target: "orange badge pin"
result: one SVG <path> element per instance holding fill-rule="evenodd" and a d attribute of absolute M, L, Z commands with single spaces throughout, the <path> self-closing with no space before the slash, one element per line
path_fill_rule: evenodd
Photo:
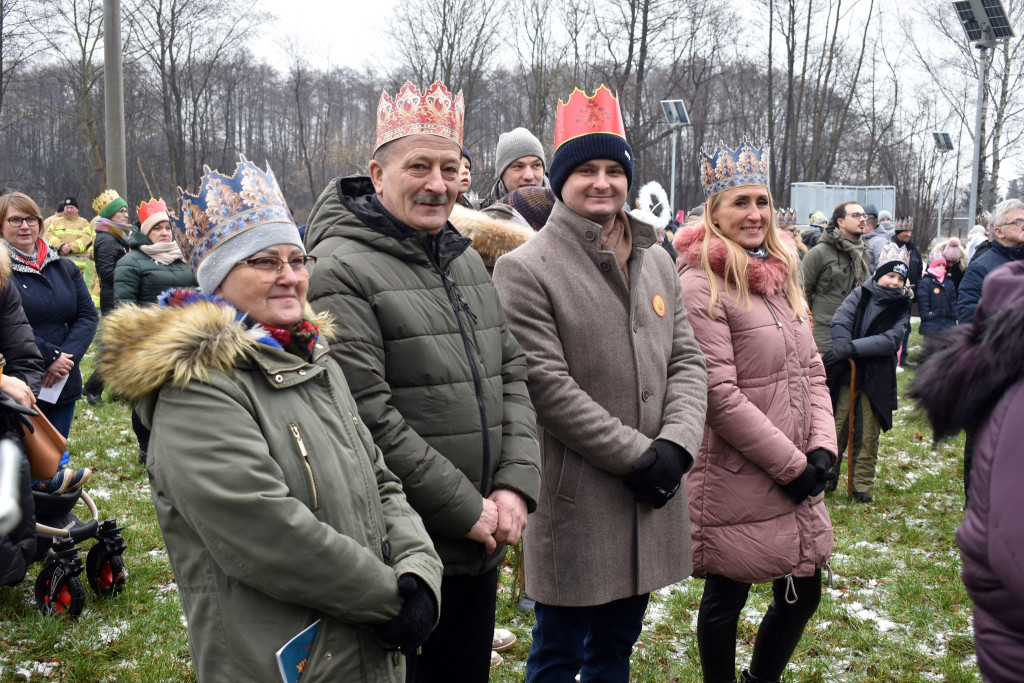
<path fill-rule="evenodd" d="M 662 296 L 660 295 L 655 295 L 652 302 L 654 310 L 659 317 L 664 317 L 666 312 L 665 302 Z"/>
<path fill-rule="evenodd" d="M 935 288 L 933 291 L 934 294 L 939 294 L 941 293 L 941 289 L 939 288 Z"/>

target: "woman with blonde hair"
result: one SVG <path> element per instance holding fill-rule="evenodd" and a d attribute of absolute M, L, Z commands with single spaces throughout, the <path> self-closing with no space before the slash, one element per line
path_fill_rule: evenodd
<path fill-rule="evenodd" d="M 735 682 L 735 646 L 738 620 L 752 584 L 772 582 L 773 598 L 759 628 L 749 669 L 741 672 L 743 682 L 778 682 L 821 598 L 821 572 L 833 549 L 833 531 L 822 497 L 836 453 L 836 436 L 824 369 L 814 343 L 798 273 L 798 259 L 780 239 L 767 180 L 767 151 L 744 140 L 735 151 L 723 145 L 711 156 L 701 152 L 701 174 L 706 200 L 703 222 L 679 232 L 674 240 L 685 303 L 708 368 L 708 408 L 702 446 L 686 482 L 690 505 L 694 576 L 706 580 L 696 628 L 704 682 Z"/>

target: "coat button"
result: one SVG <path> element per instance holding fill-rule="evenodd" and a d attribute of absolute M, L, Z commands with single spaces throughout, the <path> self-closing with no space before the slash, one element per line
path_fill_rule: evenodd
<path fill-rule="evenodd" d="M 300 376 L 304 376 L 308 373 L 304 370 L 299 370 L 298 373 Z"/>
<path fill-rule="evenodd" d="M 606 272 L 610 270 L 610 266 L 608 262 L 603 260 L 600 264 L 600 268 L 602 271 L 606 271 Z"/>
<path fill-rule="evenodd" d="M 595 239 L 596 235 L 593 231 L 589 230 L 587 230 L 584 234 L 585 239 L 589 241 L 593 241 Z"/>
<path fill-rule="evenodd" d="M 283 378 L 284 379 L 282 375 L 279 374 L 275 376 L 275 380 L 278 384 L 279 383 L 283 382 Z"/>
<path fill-rule="evenodd" d="M 632 328 L 634 332 L 638 332 L 640 327 L 639 322 L 635 321 L 634 321 Z"/>
<path fill-rule="evenodd" d="M 325 652 L 324 658 L 329 661 L 332 659 L 332 653 L 328 652 L 326 654 Z"/>
<path fill-rule="evenodd" d="M 642 400 L 646 402 L 647 401 L 649 401 L 650 397 L 650 393 L 647 389 L 642 392 Z"/>

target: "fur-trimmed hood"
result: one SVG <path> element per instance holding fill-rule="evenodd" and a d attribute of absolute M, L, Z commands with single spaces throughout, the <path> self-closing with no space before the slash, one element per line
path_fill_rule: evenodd
<path fill-rule="evenodd" d="M 925 338 L 923 359 L 913 385 L 911 394 L 925 411 L 932 425 L 936 440 L 952 435 L 963 429 L 973 431 L 980 427 L 1006 391 L 1024 376 L 1024 356 L 1019 352 L 1024 346 L 1024 262 L 1014 261 L 993 270 L 983 281 L 982 299 L 971 323 L 952 328 L 942 333 Z"/>
<path fill-rule="evenodd" d="M 172 290 L 186 295 L 184 303 L 167 304 L 168 294 L 161 296 L 161 305 L 138 306 L 131 304 L 122 306 L 104 317 L 99 361 L 104 379 L 114 393 L 127 395 L 134 403 L 171 381 L 183 387 L 193 380 L 206 381 L 214 371 L 230 372 L 243 357 L 254 357 L 262 344 L 277 345 L 268 339 L 263 327 L 245 325 L 239 311 L 222 300 L 193 290 Z M 315 314 L 307 306 L 306 317 L 319 327 L 321 337 L 330 340 L 334 335 L 334 326 L 328 313 Z"/>
<path fill-rule="evenodd" d="M 769 296 L 785 290 L 786 278 L 788 270 L 786 263 L 777 257 L 770 255 L 764 259 L 749 257 L 747 265 L 747 275 L 751 291 Z M 681 273 L 685 267 L 702 268 L 701 255 L 706 228 L 702 222 L 691 227 L 680 229 L 675 236 L 673 244 L 678 253 L 677 271 Z M 724 277 L 728 248 L 721 238 L 713 234 L 709 246 L 709 263 L 713 271 L 720 276 Z"/>
<path fill-rule="evenodd" d="M 506 220 L 495 218 L 481 211 L 477 211 L 455 204 L 449 220 L 460 234 L 472 240 L 471 247 L 479 253 L 486 260 L 493 261 L 523 244 L 535 234 L 531 228 L 521 225 L 514 220 Z"/>

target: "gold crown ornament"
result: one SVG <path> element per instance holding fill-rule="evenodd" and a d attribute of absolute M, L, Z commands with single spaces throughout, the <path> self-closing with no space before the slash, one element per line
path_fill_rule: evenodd
<path fill-rule="evenodd" d="M 757 147 L 744 136 L 736 149 L 731 149 L 722 142 L 711 156 L 702 149 L 699 155 L 699 167 L 702 186 L 706 198 L 716 193 L 730 188 L 748 185 L 761 185 L 768 186 L 769 150 L 767 143 Z"/>
<path fill-rule="evenodd" d="M 431 134 L 450 140 L 462 147 L 464 115 L 464 100 L 461 90 L 454 97 L 441 81 L 436 81 L 423 94 L 408 80 L 394 99 L 386 92 L 382 91 L 377 110 L 377 121 L 374 153 L 383 145 L 399 138 L 415 134 Z"/>

